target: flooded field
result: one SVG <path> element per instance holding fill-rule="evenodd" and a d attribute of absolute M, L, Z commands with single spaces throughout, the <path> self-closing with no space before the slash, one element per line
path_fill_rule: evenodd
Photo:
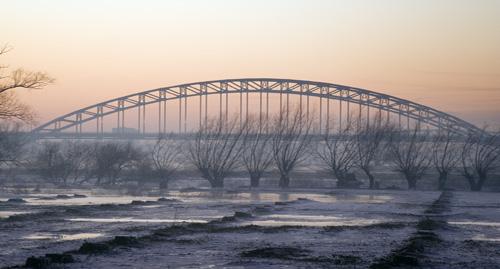
<path fill-rule="evenodd" d="M 118 267 L 135 268 L 198 268 L 219 267 L 234 268 L 328 267 L 363 268 L 378 264 L 390 264 L 395 254 L 423 231 L 432 232 L 438 240 L 426 245 L 422 253 L 413 255 L 420 266 L 439 267 L 449 265 L 474 268 L 480 265 L 488 266 L 500 264 L 500 201 L 498 193 L 454 192 L 443 198 L 442 192 L 432 191 L 312 189 L 265 190 L 239 189 L 215 190 L 190 188 L 173 190 L 157 195 L 137 196 L 121 195 L 115 190 L 41 190 L 37 193 L 15 194 L 5 188 L 0 195 L 0 265 L 4 267 L 23 265 L 30 256 L 43 256 L 48 253 L 72 252 L 77 262 L 65 265 L 69 268 L 114 268 Z M 114 248 L 103 254 L 86 254 L 75 252 L 86 242 L 107 242 Z M 138 239 L 137 245 L 116 246 L 110 243 L 117 236 L 128 236 Z M 437 225 L 422 227 L 429 220 Z"/>

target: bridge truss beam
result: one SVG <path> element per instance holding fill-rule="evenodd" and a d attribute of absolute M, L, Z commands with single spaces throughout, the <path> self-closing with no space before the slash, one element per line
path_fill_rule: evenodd
<path fill-rule="evenodd" d="M 136 109 L 138 115 L 137 130 L 142 133 L 146 133 L 146 106 L 158 103 L 158 133 L 166 133 L 167 127 L 167 101 L 178 100 L 178 133 L 187 132 L 188 99 L 198 97 L 199 101 L 199 125 L 208 119 L 208 95 L 219 95 L 219 115 L 221 119 L 228 116 L 229 107 L 228 94 L 239 94 L 239 110 L 240 123 L 249 115 L 249 94 L 259 94 L 259 116 L 262 123 L 264 115 L 269 116 L 269 94 L 279 94 L 280 107 L 289 107 L 290 101 L 290 95 L 298 95 L 301 110 L 303 106 L 308 116 L 311 112 L 310 97 L 319 98 L 319 129 L 323 128 L 323 124 L 328 124 L 330 112 L 330 99 L 339 101 L 340 127 L 342 123 L 343 102 L 347 105 L 347 120 L 351 117 L 350 112 L 353 105 L 359 106 L 358 116 L 362 116 L 362 107 L 366 107 L 367 118 L 369 122 L 370 108 L 399 116 L 398 123 L 400 127 L 404 125 L 403 118 L 407 120 L 406 124 L 408 128 L 410 120 L 415 120 L 436 128 L 441 128 L 445 126 L 452 126 L 462 133 L 481 131 L 476 126 L 451 115 L 423 105 L 389 95 L 363 89 L 341 85 L 311 81 L 280 79 L 258 78 L 260 79 L 234 79 L 200 82 L 155 89 L 125 96 L 110 100 L 80 109 L 46 123 L 32 130 L 32 134 L 55 134 L 74 127 L 75 133 L 82 133 L 82 124 L 91 121 L 96 120 L 96 133 L 104 133 L 104 117 L 113 114 L 117 115 L 117 129 L 120 133 L 124 133 L 125 123 L 125 111 Z M 322 119 L 324 110 L 326 110 L 326 119 Z M 326 108 L 322 108 L 325 102 Z"/>

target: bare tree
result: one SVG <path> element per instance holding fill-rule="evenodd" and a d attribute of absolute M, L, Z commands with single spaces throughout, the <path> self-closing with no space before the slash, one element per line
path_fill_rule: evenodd
<path fill-rule="evenodd" d="M 268 129 L 269 122 L 263 116 L 259 119 L 253 116 L 249 118 L 245 132 L 246 137 L 245 141 L 246 141 L 244 150 L 242 153 L 242 160 L 245 167 L 250 175 L 251 187 L 258 187 L 263 173 L 269 166 L 273 160 L 273 156 L 271 148 L 271 136 L 263 131 Z"/>
<path fill-rule="evenodd" d="M 96 179 L 95 185 L 114 185 L 116 184 L 124 169 L 133 166 L 135 161 L 139 158 L 139 151 L 130 141 L 121 143 L 113 142 L 95 143 L 92 148 L 91 157 L 87 166 L 89 170 L 89 175 L 93 175 Z"/>
<path fill-rule="evenodd" d="M 16 165 L 20 164 L 25 153 L 25 147 L 27 139 L 21 130 L 22 126 L 21 123 L 10 122 L 6 121 L 7 122 L 0 122 L 0 165 Z"/>
<path fill-rule="evenodd" d="M 415 123 L 414 129 L 405 131 L 403 130 L 393 130 L 391 133 L 388 148 L 392 163 L 396 166 L 396 170 L 405 176 L 409 189 L 416 189 L 416 182 L 420 179 L 429 171 L 432 158 L 432 152 L 429 147 L 428 138 L 428 132 L 420 132 L 420 125 Z"/>
<path fill-rule="evenodd" d="M 2 178 L 0 178 L 0 183 L 2 183 L 6 180 L 12 175 L 11 170 L 22 164 L 26 155 L 26 150 L 27 138 L 25 134 L 21 130 L 23 125 L 20 123 L 5 121 L 0 121 L 0 171 L 3 173 Z"/>
<path fill-rule="evenodd" d="M 353 120 L 350 120 L 343 125 L 342 129 L 338 126 L 332 123 L 328 124 L 325 129 L 325 133 L 321 135 L 323 139 L 321 143 L 318 144 L 317 155 L 321 161 L 323 168 L 330 174 L 338 180 L 337 183 L 337 187 L 357 187 L 358 183 L 348 179 L 347 175 L 351 169 L 355 164 L 355 160 L 357 152 L 356 149 L 357 143 L 355 133 L 355 124 Z"/>
<path fill-rule="evenodd" d="M 0 65 L 0 119 L 7 119 L 11 120 L 15 119 L 20 120 L 26 123 L 34 123 L 36 115 L 29 105 L 24 104 L 20 102 L 16 94 L 10 90 L 17 89 L 25 89 L 32 90 L 41 89 L 46 86 L 54 83 L 56 80 L 46 73 L 42 72 L 38 72 L 28 71 L 22 68 L 18 68 L 11 71 L 9 75 L 3 75 L 8 68 L 8 65 Z M 0 55 L 4 54 L 12 50 L 12 47 L 5 45 L 0 48 Z"/>
<path fill-rule="evenodd" d="M 245 124 L 240 124 L 236 117 L 230 119 L 218 118 L 213 117 L 207 120 L 199 129 L 187 145 L 186 157 L 198 170 L 202 175 L 202 177 L 210 182 L 212 188 L 219 188 L 224 186 L 224 180 L 239 164 L 238 160 L 244 148 L 244 136 Z"/>
<path fill-rule="evenodd" d="M 111 142 L 96 142 L 92 144 L 68 141 L 62 142 L 45 142 L 32 154 L 32 158 L 28 162 L 29 169 L 35 171 L 45 180 L 56 185 L 65 185 L 69 183 L 69 179 L 73 178 L 73 184 L 79 184 L 96 179 L 95 185 L 115 185 L 122 174 L 123 170 L 133 166 L 139 157 L 139 150 L 130 142 L 123 143 Z"/>
<path fill-rule="evenodd" d="M 31 158 L 27 164 L 29 169 L 36 172 L 45 180 L 56 185 L 65 185 L 69 183 L 69 179 L 73 178 L 73 183 L 79 184 L 85 180 L 80 180 L 80 176 L 84 169 L 89 157 L 89 144 L 78 141 L 65 141 L 61 142 L 46 142 L 42 144 L 40 148 L 36 149 Z"/>
<path fill-rule="evenodd" d="M 272 131 L 272 138 L 271 143 L 274 162 L 280 173 L 279 187 L 285 188 L 289 187 L 290 178 L 289 175 L 296 167 L 307 159 L 311 152 L 314 131 L 312 116 L 307 116 L 304 109 L 299 106 L 283 107 L 279 114 L 274 116 L 271 129 Z"/>
<path fill-rule="evenodd" d="M 0 93 L 0 120 L 19 120 L 25 123 L 33 123 L 36 121 L 37 113 L 28 105 L 20 101 L 16 92 L 10 91 L 12 92 L 4 92 Z"/>
<path fill-rule="evenodd" d="M 458 138 L 457 129 L 451 126 L 447 126 L 444 128 L 439 130 L 437 134 L 433 137 L 432 152 L 432 161 L 435 167 L 439 174 L 438 181 L 438 190 L 444 190 L 446 182 L 450 173 L 456 166 L 460 162 L 460 157 L 458 143 Z"/>
<path fill-rule="evenodd" d="M 32 110 L 30 106 L 23 103 L 19 100 L 13 89 L 22 88 L 30 90 L 33 89 L 40 89 L 49 84 L 54 83 L 55 80 L 46 73 L 27 71 L 21 68 L 12 70 L 8 75 L 5 74 L 10 66 L 0 64 L 0 119 L 1 123 L 0 132 L 0 163 L 7 164 L 19 163 L 20 157 L 23 151 L 25 142 L 21 140 L 23 136 L 19 135 L 20 123 L 16 123 L 15 120 L 27 123 L 35 123 L 36 113 Z M 12 50 L 12 47 L 5 45 L 0 47 L 0 56 Z"/>
<path fill-rule="evenodd" d="M 462 146 L 461 155 L 461 161 L 462 165 L 459 169 L 461 174 L 467 179 L 471 190 L 474 191 L 481 191 L 488 175 L 494 170 L 500 168 L 500 132 L 492 133 L 487 132 L 485 127 L 482 132 L 477 133 L 469 133 L 465 141 Z M 478 178 L 476 182 L 476 177 Z"/>
<path fill-rule="evenodd" d="M 379 112 L 370 122 L 366 118 L 358 119 L 361 122 L 357 124 L 357 130 L 354 135 L 355 143 L 355 155 L 354 160 L 356 164 L 366 175 L 369 179 L 369 188 L 371 189 L 375 188 L 375 179 L 371 172 L 371 171 L 374 166 L 376 161 L 382 159 L 386 148 L 387 143 L 383 143 L 387 138 L 391 128 L 389 120 L 383 118 Z"/>
<path fill-rule="evenodd" d="M 80 141 L 63 141 L 61 147 L 62 145 L 62 155 L 68 168 L 70 171 L 70 179 L 72 176 L 74 184 L 80 184 L 84 182 L 80 177 L 85 172 L 84 170 L 89 159 L 91 154 L 90 147 L 89 143 L 85 143 Z M 63 183 L 66 184 L 66 181 Z"/>
<path fill-rule="evenodd" d="M 71 172 L 71 168 L 68 164 L 62 153 L 61 144 L 58 142 L 46 142 L 33 154 L 33 158 L 28 162 L 29 169 L 35 171 L 40 175 L 42 179 L 55 185 L 59 185 L 66 184 L 68 178 Z"/>
<path fill-rule="evenodd" d="M 160 135 L 159 137 L 153 145 L 148 145 L 145 159 L 147 163 L 142 168 L 147 168 L 149 172 L 143 170 L 144 174 L 149 176 L 153 180 L 158 182 L 160 189 L 168 189 L 168 184 L 172 176 L 181 164 L 181 152 L 183 145 L 183 140 L 176 139 L 173 134 L 168 135 Z"/>

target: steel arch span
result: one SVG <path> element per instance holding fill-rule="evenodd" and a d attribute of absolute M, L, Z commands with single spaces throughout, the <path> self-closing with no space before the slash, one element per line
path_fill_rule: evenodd
<path fill-rule="evenodd" d="M 166 101 L 179 99 L 179 132 L 182 132 L 182 99 L 186 100 L 184 108 L 184 118 L 187 114 L 187 99 L 198 95 L 200 99 L 199 118 L 201 124 L 202 116 L 207 117 L 207 103 L 205 103 L 205 112 L 203 116 L 202 104 L 202 98 L 211 95 L 220 95 L 221 117 L 222 115 L 222 96 L 226 94 L 226 114 L 227 112 L 227 95 L 231 93 L 240 93 L 240 119 L 243 113 L 242 98 L 243 93 L 247 93 L 246 115 L 248 115 L 248 93 L 260 93 L 260 109 L 262 114 L 262 95 L 279 94 L 281 106 L 282 96 L 299 95 L 302 103 L 302 97 L 307 97 L 307 106 L 309 106 L 309 97 L 324 98 L 328 100 L 337 100 L 340 104 L 340 118 L 342 122 L 342 102 L 346 102 L 348 108 L 352 104 L 367 107 L 368 111 L 372 108 L 398 115 L 400 123 L 403 116 L 408 120 L 416 120 L 437 128 L 445 126 L 452 126 L 463 133 L 481 131 L 476 126 L 451 115 L 423 105 L 389 95 L 372 91 L 348 86 L 328 83 L 310 81 L 286 79 L 256 78 L 248 78 L 246 79 L 229 79 L 191 83 L 155 89 L 125 96 L 103 102 L 77 110 L 46 123 L 32 130 L 32 134 L 56 134 L 74 127 L 77 133 L 82 133 L 82 124 L 91 121 L 96 121 L 97 133 L 103 133 L 103 117 L 113 114 L 117 114 L 117 130 L 123 130 L 125 125 L 125 110 L 138 109 L 139 132 L 141 132 L 141 109 L 152 104 L 159 104 L 158 127 L 160 133 L 162 122 L 161 107 L 162 103 L 166 108 Z M 166 111 L 163 120 L 165 129 L 167 116 Z M 145 109 L 143 115 L 145 123 Z M 142 131 L 145 132 L 145 124 Z M 320 108 L 320 118 L 322 113 Z M 184 133 L 186 129 L 184 124 Z"/>

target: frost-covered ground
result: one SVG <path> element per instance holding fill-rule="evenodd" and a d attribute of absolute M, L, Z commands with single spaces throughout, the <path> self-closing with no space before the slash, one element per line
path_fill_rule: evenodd
<path fill-rule="evenodd" d="M 4 267 L 24 265 L 28 257 L 56 253 L 70 252 L 77 262 L 65 264 L 51 264 L 56 268 L 290 268 L 354 268 L 408 266 L 447 268 L 491 268 L 500 266 L 500 193 L 457 191 L 444 193 L 433 191 L 314 189 L 234 189 L 216 190 L 190 188 L 186 190 L 175 190 L 153 196 L 119 196 L 116 191 L 92 190 L 42 190 L 38 193 L 16 195 L 6 188 L 0 194 L 0 264 Z M 89 254 L 80 249 L 84 242 L 101 243 L 110 249 Z M 116 236 L 131 236 L 138 239 L 125 242 L 113 241 Z"/>

